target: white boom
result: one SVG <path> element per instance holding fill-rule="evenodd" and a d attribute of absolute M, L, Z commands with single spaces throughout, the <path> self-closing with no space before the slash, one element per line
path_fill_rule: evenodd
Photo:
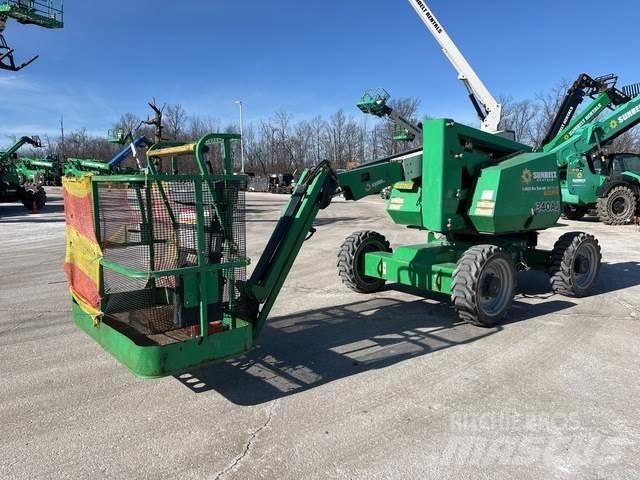
<path fill-rule="evenodd" d="M 457 71 L 460 79 L 468 90 L 472 102 L 481 120 L 481 130 L 493 133 L 498 133 L 501 120 L 502 107 L 491 94 L 447 33 L 432 11 L 423 0 L 409 0 L 409 2 L 425 24 L 441 47 L 445 55 Z"/>

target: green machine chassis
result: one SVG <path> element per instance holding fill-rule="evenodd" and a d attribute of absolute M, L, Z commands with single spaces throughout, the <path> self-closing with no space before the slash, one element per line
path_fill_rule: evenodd
<path fill-rule="evenodd" d="M 46 195 L 43 185 L 45 181 L 47 162 L 40 162 L 29 159 L 18 159 L 17 152 L 25 145 L 30 145 L 36 148 L 41 148 L 41 143 L 39 137 L 23 136 L 5 151 L 0 152 L 0 201 L 11 202 L 21 202 L 28 210 L 39 210 L 45 207 Z"/>
<path fill-rule="evenodd" d="M 75 323 L 133 372 L 142 377 L 159 377 L 239 355 L 251 349 L 263 328 L 298 253 L 314 229 L 313 223 L 320 210 L 328 207 L 336 193 L 353 202 L 392 187 L 386 210 L 395 223 L 425 232 L 425 243 L 392 248 L 379 232 L 357 232 L 346 239 L 338 254 L 338 271 L 346 286 L 361 293 L 374 293 L 387 281 L 450 295 L 460 318 L 480 326 L 492 326 L 505 316 L 515 293 L 515 271 L 533 269 L 549 272 L 553 291 L 572 296 L 586 295 L 596 279 L 600 265 L 600 249 L 595 238 L 580 232 L 562 235 L 551 252 L 537 248 L 538 231 L 554 226 L 560 215 L 561 205 L 556 156 L 551 153 L 532 153 L 527 146 L 444 119 L 424 121 L 424 148 L 372 162 L 349 171 L 335 172 L 327 161 L 304 171 L 249 279 L 225 277 L 226 291 L 234 292 L 216 315 L 217 326 L 212 330 L 210 303 L 217 302 L 214 273 L 247 266 L 249 259 L 240 254 L 233 263 L 211 262 L 206 252 L 208 225 L 213 217 L 225 220 L 225 196 L 216 196 L 215 191 L 244 178 L 231 174 L 230 142 L 238 136 L 210 136 L 191 144 L 164 142 L 149 149 L 149 158 L 171 158 L 171 172 L 178 171 L 180 154 L 194 153 L 200 174 L 188 176 L 158 174 L 150 161 L 148 176 L 98 176 L 92 179 L 95 226 L 103 225 L 100 185 L 136 184 L 148 186 L 144 193 L 163 200 L 146 211 L 153 212 L 171 196 L 172 181 L 193 183 L 197 262 L 189 267 L 134 269 L 102 257 L 101 272 L 114 271 L 123 276 L 142 279 L 155 290 L 153 308 L 178 307 L 181 301 L 198 308 L 197 332 L 192 336 L 165 343 L 153 341 L 153 336 L 133 334 L 128 326 L 112 321 L 107 314 L 95 320 L 74 303 L 73 312 Z M 211 139 L 225 142 L 225 175 L 214 176 L 203 158 Z M 184 278 L 184 294 L 178 297 L 176 288 L 162 288 L 159 279 Z M 159 239 L 147 228 L 142 247 L 152 251 Z M 102 287 L 103 313 L 108 311 L 110 296 Z M 181 222 L 169 213 L 173 225 Z M 230 232 L 233 228 L 232 222 L 223 227 Z M 134 302 L 124 309 L 135 310 Z M 106 235 L 97 234 L 103 243 Z"/>
<path fill-rule="evenodd" d="M 14 50 L 7 42 L 4 37 L 5 24 L 8 18 L 14 19 L 21 24 L 34 25 L 49 29 L 59 29 L 64 27 L 64 17 L 63 0 L 0 0 L 0 69 L 16 72 L 21 70 L 35 61 L 38 57 L 37 55 L 22 63 L 16 63 L 14 56 Z"/>

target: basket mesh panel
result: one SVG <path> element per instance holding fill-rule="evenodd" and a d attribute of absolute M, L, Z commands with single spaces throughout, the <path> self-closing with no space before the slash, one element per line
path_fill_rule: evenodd
<path fill-rule="evenodd" d="M 100 216 L 100 239 L 105 259 L 145 274 L 138 278 L 131 278 L 107 268 L 103 268 L 103 287 L 106 303 L 104 314 L 144 335 L 163 333 L 184 327 L 177 324 L 174 297 L 182 282 L 182 277 L 173 276 L 151 279 L 150 272 L 197 266 L 197 213 L 194 181 L 172 181 L 161 182 L 166 196 L 166 201 L 156 183 L 98 183 L 98 196 Z M 212 193 L 204 182 L 203 187 L 203 214 L 205 230 L 205 245 L 209 263 L 225 263 L 243 259 L 246 254 L 245 231 L 245 205 L 244 192 L 239 191 L 236 184 L 231 182 L 210 182 Z M 234 286 L 238 280 L 245 280 L 246 273 L 243 267 L 223 269 L 223 289 L 222 300 L 215 311 L 218 318 L 209 317 L 209 321 L 220 320 L 222 310 L 234 316 L 238 290 Z"/>

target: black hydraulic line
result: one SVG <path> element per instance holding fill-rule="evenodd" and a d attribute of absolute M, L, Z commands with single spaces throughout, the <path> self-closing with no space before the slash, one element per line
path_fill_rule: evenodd
<path fill-rule="evenodd" d="M 471 93 L 470 95 L 469 93 L 469 98 L 473 106 L 476 111 L 479 118 L 483 121 L 487 118 L 487 113 L 484 109 L 479 103 L 477 99 L 473 93 Z"/>
<path fill-rule="evenodd" d="M 329 162 L 323 161 L 311 171 L 303 183 L 297 185 L 286 210 L 278 222 L 271 237 L 270 238 L 251 276 L 250 282 L 256 285 L 260 285 L 266 277 L 273 261 L 277 255 L 281 247 L 282 242 L 288 233 L 298 210 L 307 193 L 307 189 L 320 171 L 325 168 L 331 170 Z M 322 191 L 321 195 L 332 195 L 336 191 L 334 186 L 333 191 L 329 192 Z M 326 205 L 321 205 L 321 209 L 326 207 Z"/>

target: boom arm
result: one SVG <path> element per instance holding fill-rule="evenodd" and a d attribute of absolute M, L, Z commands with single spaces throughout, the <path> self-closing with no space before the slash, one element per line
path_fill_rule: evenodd
<path fill-rule="evenodd" d="M 607 116 L 594 123 L 586 125 L 577 130 L 573 137 L 569 140 L 557 146 L 553 151 L 558 153 L 558 160 L 560 165 L 566 165 L 580 158 L 584 155 L 596 149 L 602 154 L 602 145 L 606 143 L 614 140 L 631 129 L 640 124 L 640 96 L 637 96 L 626 103 L 620 106 Z"/>
<path fill-rule="evenodd" d="M 254 319 L 256 326 L 254 336 L 258 335 L 264 324 L 288 274 L 305 240 L 315 231 L 312 225 L 319 211 L 329 206 L 332 198 L 340 190 L 348 200 L 357 200 L 369 195 L 374 195 L 386 187 L 404 179 L 405 175 L 402 164 L 390 158 L 367 164 L 349 171 L 335 173 L 328 162 L 322 163 L 312 170 L 305 171 L 301 177 L 292 196 L 252 274 L 245 287 L 242 303 L 246 317 Z"/>
<path fill-rule="evenodd" d="M 24 145 L 29 144 L 37 148 L 41 147 L 40 137 L 33 137 L 23 136 L 7 150 L 0 153 L 0 163 L 5 161 L 10 158 Z"/>
<path fill-rule="evenodd" d="M 387 105 L 390 95 L 383 89 L 372 89 L 365 92 L 363 96 L 357 104 L 358 108 L 364 113 L 373 115 L 381 118 L 388 117 L 397 125 L 406 131 L 403 140 L 408 141 L 412 141 L 417 137 L 422 138 L 422 129 L 420 125 L 415 125 L 403 117 L 397 112 Z"/>
<path fill-rule="evenodd" d="M 501 120 L 502 107 L 492 95 L 467 61 L 424 0 L 408 0 L 441 47 L 445 55 L 457 71 L 460 79 L 468 90 L 470 99 L 481 121 L 481 130 L 493 133 L 498 132 Z"/>
<path fill-rule="evenodd" d="M 0 69 L 17 72 L 34 62 L 38 57 L 37 55 L 22 64 L 16 64 L 14 56 L 14 49 L 9 46 L 4 37 L 4 32 L 8 18 L 12 18 L 22 24 L 31 24 L 50 29 L 63 28 L 63 4 L 62 0 L 0 0 Z"/>
<path fill-rule="evenodd" d="M 144 136 L 140 136 L 134 140 L 125 148 L 113 157 L 108 163 L 108 167 L 113 167 L 117 166 L 129 156 L 132 154 L 138 165 L 139 169 L 142 169 L 141 164 L 136 151 L 136 147 L 144 146 L 149 147 L 152 145 L 152 142 Z"/>
<path fill-rule="evenodd" d="M 593 79 L 588 74 L 581 74 L 568 91 L 542 143 L 543 151 L 550 151 L 562 142 L 569 140 L 578 129 L 587 123 L 596 119 L 601 112 L 612 105 L 620 105 L 629 101 L 630 97 L 616 88 L 617 77 L 612 74 Z M 585 96 L 593 97 L 598 95 L 591 104 L 575 117 L 578 106 L 583 102 Z"/>

